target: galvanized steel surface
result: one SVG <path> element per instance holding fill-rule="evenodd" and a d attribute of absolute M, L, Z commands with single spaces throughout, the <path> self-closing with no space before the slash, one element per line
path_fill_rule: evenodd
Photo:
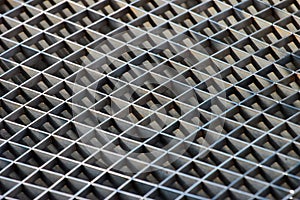
<path fill-rule="evenodd" d="M 206 199 L 300 199 L 300 101 L 299 96 L 300 80 L 300 2 L 296 0 L 227 0 L 223 1 L 193 0 L 104 0 L 36 0 L 24 1 L 2 0 L 0 7 L 0 198 L 35 199 Z"/>

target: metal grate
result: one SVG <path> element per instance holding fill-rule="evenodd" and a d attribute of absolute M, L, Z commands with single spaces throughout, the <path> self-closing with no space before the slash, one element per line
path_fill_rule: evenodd
<path fill-rule="evenodd" d="M 296 0 L 223 0 L 101 0 L 0 0 L 0 198 L 40 199 L 202 199 L 300 199 L 300 93 L 300 57 L 299 53 L 300 41 L 300 3 Z"/>

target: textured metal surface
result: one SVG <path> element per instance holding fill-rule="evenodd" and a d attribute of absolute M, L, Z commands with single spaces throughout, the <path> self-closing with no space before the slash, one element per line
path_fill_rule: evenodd
<path fill-rule="evenodd" d="M 0 195 L 4 198 L 31 199 L 67 199 L 71 198 L 86 199 L 235 199 L 300 199 L 300 101 L 299 96 L 300 48 L 300 2 L 296 0 L 227 0 L 223 1 L 179 0 L 116 0 L 112 1 L 82 0 L 36 0 L 26 1 L 0 0 L 0 7 L 0 170 Z M 142 84 L 153 78 L 158 84 L 151 88 Z M 173 74 L 164 73 L 164 64 L 171 65 Z M 147 138 L 134 137 L 133 134 L 147 134 Z M 133 90 L 129 99 L 124 92 Z M 96 125 L 90 117 L 96 115 Z M 154 150 L 160 154 L 145 154 Z M 202 141 L 214 138 L 206 144 Z M 158 62 L 149 66 L 150 61 Z"/>

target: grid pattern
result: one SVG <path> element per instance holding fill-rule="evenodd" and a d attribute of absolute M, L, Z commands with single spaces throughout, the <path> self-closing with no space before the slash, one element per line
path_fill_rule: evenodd
<path fill-rule="evenodd" d="M 25 1 L 1 0 L 0 5 L 0 111 L 0 197 L 24 199 L 70 199 L 142 199 L 279 199 L 300 198 L 300 97 L 300 54 L 300 3 L 296 0 L 226 0 L 222 1 L 190 0 L 111 0 L 107 1 L 85 0 L 35 0 Z M 175 87 L 181 87 L 187 92 L 173 96 L 161 93 L 162 88 L 169 86 L 171 80 Z M 150 60 L 159 63 L 167 62 L 179 75 L 175 76 L 163 73 L 163 65 L 152 66 L 146 65 Z M 204 135 L 222 136 L 210 144 L 208 153 L 202 157 Z M 152 103 L 159 119 L 164 119 L 168 125 L 164 127 L 159 121 L 147 123 Z M 158 79 L 159 84 L 156 88 L 139 87 L 140 83 L 152 78 Z M 144 153 L 153 149 L 163 152 L 158 158 L 149 158 Z M 221 110 L 217 114 L 211 110 L 212 102 L 216 97 Z M 147 44 L 139 43 L 138 37 L 146 37 L 157 42 Z M 135 89 L 135 94 L 133 102 L 122 93 Z M 213 126 L 217 118 L 221 118 L 224 123 L 221 130 Z M 137 165 L 143 169 L 134 174 L 122 173 L 122 168 L 133 172 Z M 102 120 L 95 128 L 90 118 L 95 115 Z M 111 101 L 120 107 L 120 111 L 111 114 Z M 148 134 L 148 139 L 142 140 L 131 135 Z M 191 64 L 184 63 L 183 57 L 193 58 Z M 117 35 L 126 30 L 134 30 L 131 34 Z M 129 117 L 122 108 L 131 107 Z M 191 98 L 191 87 L 198 101 Z M 214 71 L 213 65 L 219 66 L 220 70 Z M 83 101 L 74 102 L 74 97 Z M 183 153 L 184 146 L 189 146 Z M 143 45 L 149 46 L 146 51 Z"/>

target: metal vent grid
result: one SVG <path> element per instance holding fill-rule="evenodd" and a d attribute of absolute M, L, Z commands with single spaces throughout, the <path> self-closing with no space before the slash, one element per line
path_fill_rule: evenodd
<path fill-rule="evenodd" d="M 44 0 L 21 1 L 3 0 L 0 4 L 1 21 L 0 26 L 1 57 L 0 74 L 0 109 L 0 193 L 2 198 L 33 199 L 67 199 L 72 198 L 87 199 L 226 199 L 299 199 L 300 195 L 299 94 L 299 46 L 300 6 L 297 0 L 271 1 L 245 0 L 240 2 L 235 0 L 217 1 L 183 0 L 168 1 L 158 0 L 116 1 L 76 0 L 72 1 Z M 146 81 L 149 77 L 160 77 L 161 82 L 167 89 L 169 80 L 192 86 L 199 104 L 195 105 L 188 99 L 194 97 L 188 92 L 172 104 L 168 100 L 173 97 L 160 95 L 160 85 L 153 89 L 141 88 L 134 91 L 134 108 L 127 113 L 111 113 L 112 105 L 106 102 L 113 98 L 118 107 L 128 107 L 131 102 L 115 95 L 124 91 L 123 84 L 134 89 L 134 83 Z M 159 101 L 162 109 L 157 108 L 155 115 L 167 125 L 161 132 L 157 133 L 160 123 L 143 125 L 133 128 L 132 124 L 141 120 L 136 113 L 148 113 L 140 106 Z M 134 65 L 156 59 L 160 61 L 167 59 L 179 75 L 174 77 L 164 73 L 160 64 L 152 69 Z M 145 35 L 155 38 L 161 51 L 146 50 L 135 43 L 135 37 Z M 141 149 L 161 149 L 163 154 L 156 158 L 143 157 Z M 203 157 L 202 152 L 205 135 L 219 136 L 210 144 L 209 151 Z M 81 123 L 95 113 L 103 120 L 98 126 Z M 145 142 L 129 137 L 130 130 L 151 135 Z M 211 112 L 212 100 L 216 95 L 220 113 Z M 187 66 L 183 58 L 194 56 L 200 60 Z M 222 131 L 214 127 L 216 119 L 222 119 Z M 170 141 L 175 141 L 168 150 L 163 146 Z M 94 88 L 93 83 L 99 80 L 103 84 Z M 182 49 L 174 55 L 170 48 Z M 74 102 L 74 97 L 83 99 L 82 103 Z M 125 48 L 137 48 L 128 54 Z M 91 90 L 98 94 L 89 99 Z M 120 74 L 128 72 L 129 67 L 131 72 L 120 78 Z M 217 71 L 212 70 L 214 65 L 221 68 Z M 212 87 L 216 92 L 212 94 L 208 88 Z M 135 171 L 137 166 L 142 166 L 142 170 Z M 135 30 L 129 34 L 124 30 Z M 119 129 L 121 123 L 126 130 Z M 185 140 L 193 135 L 192 141 Z M 132 113 L 134 118 L 126 119 Z M 96 108 L 87 110 L 90 105 Z M 128 170 L 122 172 L 123 166 Z M 193 40 L 185 40 L 187 36 Z"/>

